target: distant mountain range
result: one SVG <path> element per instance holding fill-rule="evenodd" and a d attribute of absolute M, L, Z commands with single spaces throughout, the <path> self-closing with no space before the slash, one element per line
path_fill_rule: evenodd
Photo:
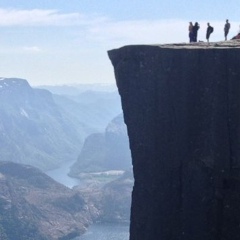
<path fill-rule="evenodd" d="M 85 137 L 94 132 L 101 131 L 112 118 L 121 112 L 119 96 L 115 93 L 106 93 L 106 97 L 101 93 L 90 93 L 91 97 L 86 93 L 79 96 L 65 97 L 67 96 L 54 95 L 47 90 L 43 89 L 32 88 L 25 79 L 14 78 L 1 78 L 0 84 L 0 161 L 10 161 L 28 164 L 38 167 L 44 170 L 57 167 L 63 162 L 76 160 L 80 152 Z M 79 97 L 79 101 L 73 99 Z"/>
<path fill-rule="evenodd" d="M 62 95 L 66 95 L 70 96 L 75 95 L 79 95 L 79 94 L 87 91 L 100 92 L 116 92 L 117 90 L 117 89 L 116 85 L 112 84 L 73 84 L 69 85 L 66 84 L 62 85 L 41 85 L 36 87 L 39 88 L 46 89 L 48 90 L 54 94 Z"/>
<path fill-rule="evenodd" d="M 54 94 L 53 96 L 54 100 L 66 114 L 79 122 L 85 123 L 86 126 L 88 126 L 91 133 L 98 132 L 103 132 L 107 124 L 116 116 L 122 112 L 120 97 L 117 91 L 111 92 L 91 91 L 88 91 L 77 94 L 79 95 L 60 95 Z"/>
<path fill-rule="evenodd" d="M 77 126 L 68 116 L 61 111 L 59 106 L 55 102 L 50 92 L 46 90 L 31 88 L 27 81 L 22 79 L 1 79 L 0 84 L 0 160 L 5 161 L 10 161 L 29 164 L 36 166 L 42 169 L 56 167 L 62 162 L 66 160 L 73 160 L 77 155 L 82 143 L 83 139 L 81 132 L 81 126 Z"/>
<path fill-rule="evenodd" d="M 85 123 L 91 127 L 90 131 L 95 132 L 102 132 L 105 128 L 108 123 L 116 116 L 122 112 L 120 96 L 119 96 L 116 85 L 110 84 L 74 84 L 72 85 L 46 85 L 38 86 L 38 88 L 49 90 L 53 95 L 55 102 L 65 111 L 74 118 L 80 121 Z"/>
<path fill-rule="evenodd" d="M 131 158 L 126 127 L 124 123 L 119 95 L 116 91 L 96 91 L 90 90 L 73 94 L 53 94 L 48 90 L 31 87 L 26 80 L 14 78 L 1 78 L 0 83 L 0 212 L 0 240 L 37 240 L 70 239 L 84 232 L 89 224 L 96 220 L 102 222 L 127 222 L 129 218 L 133 178 L 131 170 Z M 94 186 L 90 184 L 86 187 L 79 186 L 71 190 L 56 182 L 38 169 L 46 170 L 59 167 L 63 162 L 77 160 L 72 169 L 71 175 L 78 176 L 83 172 L 88 172 L 114 170 L 129 170 L 119 178 L 114 177 L 115 180 L 105 185 Z"/>

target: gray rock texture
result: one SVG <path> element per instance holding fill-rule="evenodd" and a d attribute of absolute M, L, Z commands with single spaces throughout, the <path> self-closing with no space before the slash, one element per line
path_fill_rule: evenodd
<path fill-rule="evenodd" d="M 240 239 L 240 96 L 240 41 L 230 41 L 209 44 L 204 43 L 188 44 L 179 44 L 152 46 L 145 45 L 127 46 L 107 52 L 114 67 L 116 80 L 121 98 L 125 122 L 127 126 L 131 149 L 135 182 L 132 197 L 130 240 L 235 240 Z"/>

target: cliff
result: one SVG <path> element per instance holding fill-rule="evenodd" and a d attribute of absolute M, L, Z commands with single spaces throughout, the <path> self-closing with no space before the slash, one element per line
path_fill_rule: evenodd
<path fill-rule="evenodd" d="M 125 122 L 127 126 L 131 149 L 135 182 L 132 197 L 130 240 L 151 240 L 155 239 L 168 240 L 234 240 L 240 239 L 240 98 L 240 42 L 235 41 L 206 45 L 205 43 L 150 46 L 144 45 L 124 47 L 107 52 L 113 64 L 117 84 L 121 98 Z"/>

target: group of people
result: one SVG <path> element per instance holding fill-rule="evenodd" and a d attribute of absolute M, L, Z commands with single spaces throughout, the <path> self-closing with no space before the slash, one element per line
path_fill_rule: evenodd
<path fill-rule="evenodd" d="M 193 24 L 191 21 L 189 24 L 189 36 L 190 42 L 197 42 L 197 34 L 200 27 L 197 21 L 193 26 Z"/>
<path fill-rule="evenodd" d="M 193 24 L 191 21 L 189 24 L 189 37 L 190 43 L 193 42 L 197 42 L 197 37 L 198 31 L 200 28 L 200 26 L 197 21 L 193 26 Z M 210 24 L 211 23 L 207 23 L 206 37 L 208 44 L 211 33 L 213 33 L 214 29 Z M 230 24 L 228 18 L 224 26 L 224 35 L 226 41 L 230 28 Z"/>

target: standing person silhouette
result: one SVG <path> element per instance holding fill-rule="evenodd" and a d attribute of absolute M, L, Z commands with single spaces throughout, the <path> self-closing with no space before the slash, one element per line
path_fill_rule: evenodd
<path fill-rule="evenodd" d="M 198 23 L 199 22 L 196 22 L 193 27 L 192 31 L 193 35 L 193 42 L 197 42 L 197 34 L 200 27 Z"/>
<path fill-rule="evenodd" d="M 210 23 L 207 23 L 208 28 L 207 26 L 206 37 L 208 44 L 209 42 L 210 35 L 213 31 L 214 30 L 212 26 L 210 26 Z"/>
<path fill-rule="evenodd" d="M 227 18 L 225 25 L 224 26 L 224 30 L 225 42 L 227 40 L 227 36 L 229 32 L 230 28 L 231 27 L 228 19 Z"/>
<path fill-rule="evenodd" d="M 193 42 L 193 33 L 192 29 L 193 31 L 193 26 L 192 22 L 189 22 L 189 29 L 188 27 L 189 33 L 189 41 L 190 43 Z"/>

